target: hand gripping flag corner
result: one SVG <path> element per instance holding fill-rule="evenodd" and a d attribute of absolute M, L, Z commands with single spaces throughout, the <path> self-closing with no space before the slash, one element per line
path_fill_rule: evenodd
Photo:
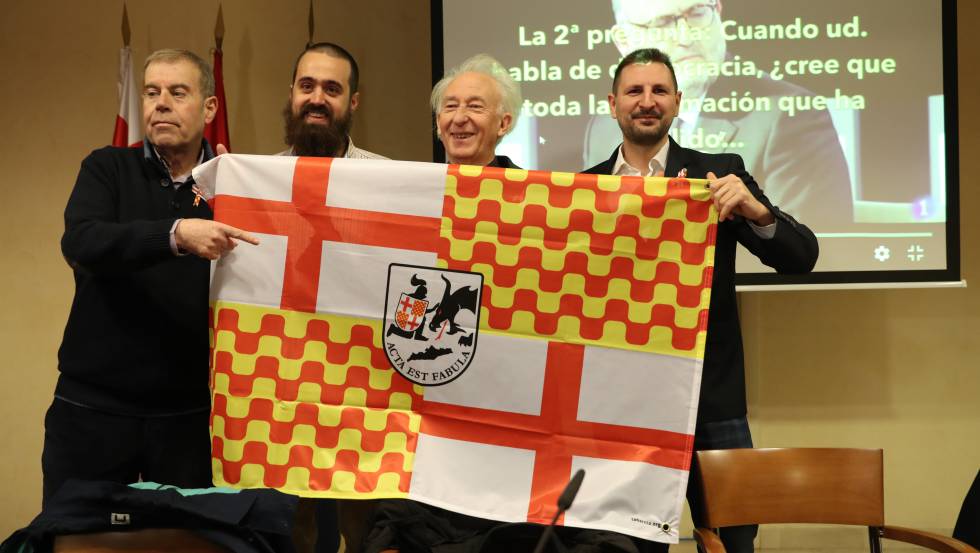
<path fill-rule="evenodd" d="M 709 305 L 717 216 L 702 181 L 586 175 L 393 161 L 225 155 L 194 171 L 213 206 L 216 219 L 259 235 L 261 246 L 241 245 L 215 264 L 212 286 L 212 460 L 216 483 L 239 487 L 268 487 L 303 496 L 346 498 L 410 498 L 466 514 L 503 521 L 551 522 L 562 487 L 580 467 L 587 475 L 573 507 L 559 520 L 563 525 L 610 530 L 658 541 L 675 543 L 690 463 Z"/>

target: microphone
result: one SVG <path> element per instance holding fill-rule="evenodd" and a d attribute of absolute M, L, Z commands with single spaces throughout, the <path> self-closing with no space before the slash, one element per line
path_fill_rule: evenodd
<path fill-rule="evenodd" d="M 559 497 L 557 502 L 558 508 L 558 514 L 555 515 L 555 521 L 559 515 L 571 507 L 574 500 L 584 479 L 585 473 L 584 469 L 579 469 L 573 476 Z"/>
<path fill-rule="evenodd" d="M 565 551 L 564 547 L 554 534 L 554 528 L 558 519 L 564 512 L 570 508 L 575 498 L 584 479 L 585 473 L 584 469 L 579 469 L 572 477 L 558 498 L 557 505 L 558 509 L 551 522 L 545 529 L 534 550 L 534 553 L 543 553 L 545 545 L 549 540 L 555 540 L 556 548 L 560 551 Z"/>

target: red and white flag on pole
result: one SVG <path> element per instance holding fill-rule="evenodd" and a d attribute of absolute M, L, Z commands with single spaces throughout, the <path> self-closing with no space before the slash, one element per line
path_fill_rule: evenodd
<path fill-rule="evenodd" d="M 261 245 L 239 247 L 215 263 L 213 271 L 212 459 L 215 484 L 246 488 L 268 487 L 303 496 L 357 499 L 402 497 L 498 521 L 549 523 L 564 485 L 579 468 L 588 473 L 574 504 L 558 523 L 621 533 L 675 544 L 691 459 L 712 278 L 717 215 L 703 181 L 590 175 L 376 160 L 227 155 L 196 168 L 193 175 L 214 208 L 215 219 L 259 235 Z"/>
<path fill-rule="evenodd" d="M 112 145 L 120 147 L 134 146 L 141 142 L 143 138 L 141 124 L 140 99 L 139 91 L 136 86 L 132 66 L 131 50 L 129 45 L 130 31 L 127 12 L 124 4 L 122 27 L 124 45 L 120 50 L 119 60 L 118 87 L 119 108 L 115 124 Z"/>
<path fill-rule="evenodd" d="M 218 100 L 218 106 L 214 119 L 205 127 L 204 136 L 213 148 L 218 144 L 222 144 L 231 152 L 231 148 L 228 127 L 227 114 L 222 72 L 222 51 L 216 48 L 213 52 L 213 71 L 215 82 L 215 94 Z"/>
<path fill-rule="evenodd" d="M 215 28 L 215 47 L 213 51 L 213 61 L 212 66 L 215 83 L 215 92 L 218 102 L 218 106 L 214 119 L 205 127 L 204 136 L 213 148 L 218 144 L 222 144 L 231 152 L 230 138 L 228 128 L 227 111 L 225 93 L 223 83 L 223 58 L 222 45 L 224 30 L 222 9 L 220 3 Z"/>

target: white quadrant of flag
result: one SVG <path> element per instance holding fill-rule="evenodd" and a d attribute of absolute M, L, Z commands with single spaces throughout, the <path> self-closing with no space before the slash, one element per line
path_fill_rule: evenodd
<path fill-rule="evenodd" d="M 330 180 L 326 201 L 328 206 L 371 211 L 378 211 L 380 206 L 384 206 L 383 212 L 434 218 L 442 217 L 447 166 L 443 164 L 366 159 L 354 159 L 338 158 L 331 161 Z"/>
<path fill-rule="evenodd" d="M 588 346 L 584 349 L 583 374 L 579 407 L 579 420 L 660 430 L 686 434 L 694 434 L 702 361 L 687 358 L 621 349 Z"/>

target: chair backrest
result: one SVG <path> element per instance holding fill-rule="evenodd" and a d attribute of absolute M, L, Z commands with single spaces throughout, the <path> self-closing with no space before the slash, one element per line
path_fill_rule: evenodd
<path fill-rule="evenodd" d="M 228 549 L 200 537 L 188 530 L 180 529 L 142 529 L 142 530 L 56 536 L 53 546 L 53 553 L 171 553 L 175 552 L 188 553 L 231 553 Z"/>
<path fill-rule="evenodd" d="M 883 456 L 881 450 L 849 449 L 788 448 L 784 449 L 742 449 L 697 451 L 697 463 L 701 478 L 701 492 L 706 526 L 712 528 L 749 524 L 782 523 L 819 523 L 882 526 L 884 522 L 883 493 Z"/>

